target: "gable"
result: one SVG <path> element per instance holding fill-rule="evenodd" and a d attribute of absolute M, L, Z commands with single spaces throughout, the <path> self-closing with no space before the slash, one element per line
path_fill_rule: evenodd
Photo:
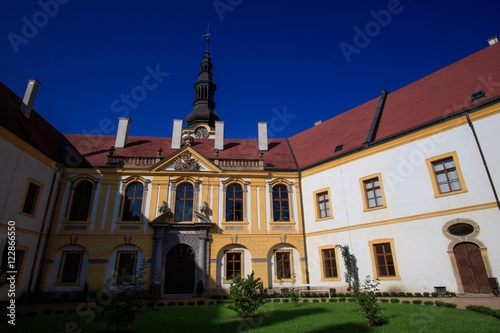
<path fill-rule="evenodd" d="M 168 156 L 150 168 L 150 171 L 168 171 L 191 172 L 215 172 L 217 173 L 222 172 L 220 168 L 213 164 L 210 160 L 206 158 L 190 146 L 184 146 L 183 148 Z"/>

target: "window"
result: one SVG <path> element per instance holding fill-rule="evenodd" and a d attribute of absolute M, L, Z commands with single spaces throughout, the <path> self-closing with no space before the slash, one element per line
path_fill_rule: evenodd
<path fill-rule="evenodd" d="M 243 221 L 243 191 L 241 185 L 237 184 L 229 184 L 226 189 L 226 221 Z"/>
<path fill-rule="evenodd" d="M 318 190 L 313 193 L 315 202 L 315 211 L 316 221 L 327 219 L 329 219 L 332 217 L 331 213 L 331 209 L 330 192 L 329 188 L 325 188 L 327 189 L 322 189 Z"/>
<path fill-rule="evenodd" d="M 184 221 L 192 221 L 193 209 L 193 198 L 194 196 L 193 185 L 189 183 L 185 183 L 178 186 L 176 192 L 175 215 L 175 222 Z"/>
<path fill-rule="evenodd" d="M 78 286 L 80 277 L 82 263 L 84 252 L 82 251 L 63 251 L 62 253 L 58 276 L 58 281 L 62 284 L 74 284 Z"/>
<path fill-rule="evenodd" d="M 92 182 L 88 181 L 81 181 L 75 187 L 73 199 L 70 214 L 69 220 L 74 221 L 86 221 L 88 217 L 89 210 L 92 196 L 93 188 Z"/>
<path fill-rule="evenodd" d="M 383 206 L 383 200 L 380 187 L 380 183 L 377 177 L 363 182 L 365 183 L 364 184 L 367 201 L 368 207 L 371 208 L 382 206 Z"/>
<path fill-rule="evenodd" d="M 25 215 L 29 215 L 30 216 L 35 217 L 42 186 L 43 185 L 31 179 L 29 179 L 25 194 L 24 200 L 23 200 L 21 213 Z"/>
<path fill-rule="evenodd" d="M 338 273 L 336 259 L 335 255 L 335 251 L 334 247 L 329 249 L 323 249 L 322 252 L 324 278 L 338 278 Z"/>
<path fill-rule="evenodd" d="M 445 154 L 426 160 L 432 180 L 433 189 L 436 197 L 449 195 L 467 192 L 458 161 L 457 153 L 453 152 L 451 153 Z"/>
<path fill-rule="evenodd" d="M 242 252 L 227 252 L 226 255 L 226 280 L 231 280 L 237 275 L 243 275 L 242 272 Z"/>
<path fill-rule="evenodd" d="M 143 184 L 138 182 L 133 182 L 135 183 L 130 184 L 126 189 L 124 205 L 123 214 L 123 221 L 140 221 L 142 215 L 141 213 L 142 209 L 143 191 Z"/>
<path fill-rule="evenodd" d="M 374 209 L 386 208 L 382 180 L 380 173 L 365 177 L 360 180 L 360 185 L 362 189 L 363 194 L 363 198 L 364 210 L 366 211 Z"/>
<path fill-rule="evenodd" d="M 272 192 L 273 198 L 273 221 L 290 221 L 289 203 L 288 198 L 288 188 L 284 185 L 275 185 Z"/>
<path fill-rule="evenodd" d="M 291 259 L 291 252 L 289 251 L 278 251 L 275 253 L 276 267 L 276 275 L 277 279 L 288 279 L 292 278 Z"/>
<path fill-rule="evenodd" d="M 133 251 L 118 251 L 115 264 L 115 276 L 117 285 L 126 285 L 134 282 L 137 262 L 137 252 Z"/>
<path fill-rule="evenodd" d="M 372 256 L 372 261 L 374 272 L 374 279 L 389 280 L 400 279 L 397 264 L 396 257 L 394 251 L 394 243 L 393 239 L 380 239 L 369 242 L 370 249 Z"/>

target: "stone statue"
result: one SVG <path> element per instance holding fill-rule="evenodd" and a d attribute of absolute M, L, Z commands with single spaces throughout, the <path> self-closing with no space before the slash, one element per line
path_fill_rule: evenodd
<path fill-rule="evenodd" d="M 210 213 L 210 209 L 208 204 L 205 200 L 202 205 L 200 207 L 200 211 L 201 213 L 206 215 Z"/>
<path fill-rule="evenodd" d="M 167 214 L 167 216 L 171 216 L 173 215 L 170 208 L 169 209 L 168 205 L 165 200 L 163 200 L 161 205 L 159 206 L 158 211 L 161 214 Z"/>

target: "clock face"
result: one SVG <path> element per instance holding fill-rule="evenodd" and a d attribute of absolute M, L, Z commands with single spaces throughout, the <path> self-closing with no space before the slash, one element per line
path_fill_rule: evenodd
<path fill-rule="evenodd" d="M 194 134 L 196 138 L 208 138 L 209 134 L 206 128 L 202 127 L 200 127 L 196 129 Z"/>

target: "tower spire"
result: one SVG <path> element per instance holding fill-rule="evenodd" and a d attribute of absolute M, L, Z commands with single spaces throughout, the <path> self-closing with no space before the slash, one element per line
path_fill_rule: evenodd
<path fill-rule="evenodd" d="M 208 124 L 211 128 L 215 128 L 215 122 L 221 119 L 214 111 L 215 107 L 214 94 L 215 94 L 216 86 L 213 80 L 212 70 L 213 66 L 211 61 L 209 49 L 210 34 L 208 26 L 207 34 L 201 36 L 206 37 L 207 47 L 200 65 L 201 69 L 199 75 L 198 80 L 195 84 L 195 99 L 193 103 L 193 111 L 186 116 L 186 120 L 189 127 L 193 127 L 199 123 L 203 123 Z"/>

